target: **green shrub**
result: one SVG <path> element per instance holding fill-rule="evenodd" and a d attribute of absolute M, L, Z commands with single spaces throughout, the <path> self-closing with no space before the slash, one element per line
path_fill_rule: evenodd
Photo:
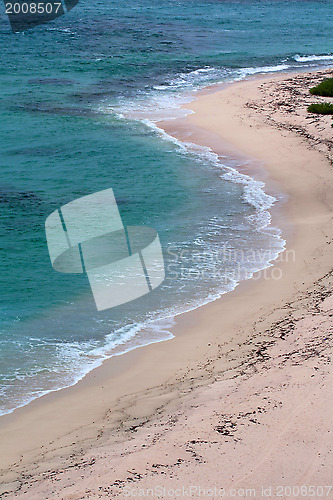
<path fill-rule="evenodd" d="M 333 78 L 330 78 L 326 79 L 316 86 L 310 89 L 310 93 L 314 95 L 317 95 L 327 97 L 333 97 Z"/>
<path fill-rule="evenodd" d="M 307 110 L 312 113 L 315 113 L 327 115 L 333 115 L 333 104 L 329 103 L 321 102 L 323 103 L 314 103 L 309 106 L 308 106 Z"/>

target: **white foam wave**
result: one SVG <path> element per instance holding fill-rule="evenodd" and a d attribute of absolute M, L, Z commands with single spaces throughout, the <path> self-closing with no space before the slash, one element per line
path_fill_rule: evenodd
<path fill-rule="evenodd" d="M 296 62 L 303 62 L 322 61 L 333 61 L 333 54 L 323 55 L 308 55 L 302 56 L 297 54 L 293 56 L 293 57 Z"/>
<path fill-rule="evenodd" d="M 264 73 L 278 72 L 283 71 L 290 69 L 291 66 L 287 64 L 277 64 L 279 65 L 270 66 L 248 67 L 239 69 L 238 71 L 239 75 L 241 78 L 245 78 L 252 75 Z"/>
<path fill-rule="evenodd" d="M 156 90 L 183 90 L 190 88 L 195 88 L 206 85 L 212 82 L 219 81 L 225 79 L 228 75 L 230 71 L 226 68 L 220 68 L 211 67 L 207 67 L 199 68 L 193 71 L 185 73 L 181 73 L 163 84 L 152 87 Z"/>
<path fill-rule="evenodd" d="M 182 108 L 181 106 L 191 101 L 193 97 L 192 94 L 185 92 L 181 94 L 177 93 L 162 93 L 156 90 L 154 90 L 144 94 L 139 94 L 135 99 L 119 99 L 118 105 L 114 106 L 106 106 L 104 103 L 98 110 L 105 113 L 114 113 L 120 118 L 124 118 L 143 121 L 146 120 L 153 122 L 184 117 L 190 112 Z"/>
<path fill-rule="evenodd" d="M 264 182 L 259 181 L 246 174 L 241 173 L 236 169 L 221 163 L 219 156 L 209 147 L 198 145 L 192 142 L 180 141 L 167 133 L 155 123 L 145 119 L 143 122 L 150 127 L 164 139 L 173 143 L 180 147 L 183 151 L 187 151 L 191 152 L 219 168 L 222 169 L 221 178 L 228 181 L 236 183 L 242 186 L 243 190 L 243 197 L 244 201 L 253 206 L 261 215 L 260 220 L 266 222 L 257 229 L 262 229 L 270 224 L 270 216 L 262 217 L 263 213 L 268 211 L 274 204 L 277 200 L 276 198 L 267 194 L 264 190 L 265 186 Z M 250 220 L 254 221 L 253 215 Z"/>
<path fill-rule="evenodd" d="M 139 347 L 158 342 L 169 340 L 174 337 L 170 330 L 175 323 L 174 314 L 166 316 L 166 317 L 126 326 L 118 329 L 118 330 L 107 335 L 103 346 L 94 348 L 86 343 L 74 342 L 61 344 L 57 343 L 57 350 L 56 357 L 59 361 L 58 366 L 57 363 L 49 369 L 42 368 L 41 372 L 48 375 L 57 374 L 61 376 L 58 382 L 58 387 L 47 390 L 37 389 L 33 390 L 30 386 L 30 393 L 13 407 L 0 409 L 0 416 L 11 413 L 16 409 L 22 407 L 43 396 L 75 385 L 94 369 L 102 365 L 105 360 L 113 356 L 117 356 L 123 354 Z M 21 374 L 18 373 L 13 376 L 18 380 L 23 381 L 30 378 L 35 378 L 39 371 L 32 371 L 34 372 Z M 72 366 L 70 371 L 64 370 L 64 366 Z M 118 337 L 118 341 L 114 339 Z"/>

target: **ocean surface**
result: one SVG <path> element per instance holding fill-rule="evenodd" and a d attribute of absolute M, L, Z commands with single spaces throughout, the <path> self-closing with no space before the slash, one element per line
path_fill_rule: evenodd
<path fill-rule="evenodd" d="M 44 393 L 73 384 L 104 359 L 144 344 L 173 338 L 170 332 L 174 315 L 197 307 L 226 293 L 257 270 L 266 268 L 285 246 L 279 228 L 271 226 L 269 210 L 279 199 L 267 195 L 263 184 L 244 174 L 247 164 L 230 157 L 218 158 L 211 150 L 177 142 L 157 128 L 156 120 L 184 115 L 179 106 L 191 99 L 198 89 L 215 82 L 229 82 L 262 72 L 315 68 L 333 65 L 333 1 L 259 1 L 129 0 L 123 3 L 111 0 L 92 2 L 81 0 L 71 12 L 50 23 L 22 33 L 12 34 L 1 5 L 0 135 L 0 217 L 1 223 L 0 266 L 1 305 L 0 332 L 0 386 L 1 414 L 7 413 Z M 158 289 L 132 302 L 98 313 L 85 275 L 67 275 L 54 272 L 49 259 L 44 228 L 45 219 L 52 211 L 74 199 L 109 187 L 113 188 L 124 224 L 151 226 L 158 230 L 165 257 L 166 279 Z"/>

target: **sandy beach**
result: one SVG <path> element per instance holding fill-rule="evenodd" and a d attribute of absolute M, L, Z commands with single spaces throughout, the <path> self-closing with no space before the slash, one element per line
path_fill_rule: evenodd
<path fill-rule="evenodd" d="M 221 156 L 228 154 L 235 158 L 248 158 L 248 173 L 265 182 L 268 194 L 280 191 L 287 196 L 272 210 L 273 224 L 279 225 L 287 242 L 286 249 L 271 268 L 240 284 L 235 290 L 196 310 L 177 317 L 172 340 L 150 345 L 106 361 L 75 386 L 44 396 L 9 415 L 0 418 L 0 463 L 2 482 L 0 489 L 3 498 L 50 499 L 103 499 L 141 496 L 150 498 L 211 497 L 263 498 L 267 496 L 314 498 L 333 498 L 332 458 L 333 400 L 332 394 L 333 306 L 332 265 L 333 160 L 332 117 L 309 114 L 306 110 L 308 104 L 324 100 L 310 94 L 307 90 L 332 72 L 323 70 L 318 72 L 260 77 L 236 83 L 225 88 L 213 87 L 206 89 L 185 108 L 195 111 L 187 117 L 159 124 L 165 131 L 179 139 L 207 146 Z"/>

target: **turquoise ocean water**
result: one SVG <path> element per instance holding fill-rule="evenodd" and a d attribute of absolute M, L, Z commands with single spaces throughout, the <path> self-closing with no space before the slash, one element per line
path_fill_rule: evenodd
<path fill-rule="evenodd" d="M 196 307 L 234 288 L 239 280 L 250 277 L 254 271 L 267 266 L 283 247 L 279 229 L 270 227 L 269 208 L 277 201 L 265 194 L 263 185 L 238 172 L 239 165 L 232 157 L 219 159 L 208 149 L 181 144 L 162 133 L 155 125 L 156 120 L 181 115 L 180 105 L 189 100 L 197 90 L 210 83 L 231 81 L 262 72 L 325 67 L 333 62 L 333 1 L 258 1 L 130 0 L 123 4 L 112 0 L 93 2 L 82 0 L 74 10 L 53 22 L 23 33 L 12 34 L 2 7 L 0 27 L 1 44 L 0 111 L 1 148 L 0 179 L 1 234 L 0 255 L 1 312 L 0 325 L 0 387 L 1 413 L 7 413 L 46 392 L 73 384 L 105 358 L 147 343 L 171 338 L 169 331 L 173 315 Z M 45 219 L 53 210 L 74 199 L 109 187 L 113 188 L 124 224 L 152 226 L 158 231 L 165 255 L 166 279 L 159 289 L 135 301 L 100 313 L 96 311 L 86 276 L 57 274 L 50 265 L 44 231 Z M 235 258 L 227 262 L 222 253 L 226 246 L 234 251 Z M 244 253 L 249 257 L 239 270 L 237 258 Z"/>

